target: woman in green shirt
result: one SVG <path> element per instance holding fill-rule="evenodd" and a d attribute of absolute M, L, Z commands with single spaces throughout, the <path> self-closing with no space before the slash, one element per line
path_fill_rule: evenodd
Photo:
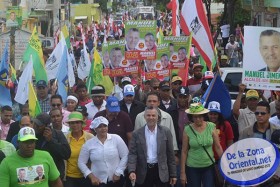
<path fill-rule="evenodd" d="M 181 182 L 183 186 L 192 187 L 201 187 L 202 184 L 205 187 L 215 187 L 214 180 L 214 154 L 212 148 L 213 144 L 218 156 L 221 157 L 223 151 L 221 146 L 219 142 L 219 138 L 216 129 L 215 124 L 211 122 L 204 121 L 204 115 L 210 111 L 204 108 L 201 103 L 193 103 L 186 111 L 189 115 L 192 122 L 190 125 L 186 126 L 183 135 L 183 141 L 181 157 L 181 172 L 180 176 Z"/>

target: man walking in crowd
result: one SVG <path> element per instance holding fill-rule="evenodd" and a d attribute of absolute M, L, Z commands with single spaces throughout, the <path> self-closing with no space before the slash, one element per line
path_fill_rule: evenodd
<path fill-rule="evenodd" d="M 12 108 L 9 106 L 3 106 L 1 109 L 1 113 L 0 126 L 2 130 L 0 138 L 2 140 L 6 140 L 7 135 L 10 127 L 10 124 L 14 122 L 12 119 L 12 113 L 13 115 Z"/>
<path fill-rule="evenodd" d="M 135 120 L 137 115 L 145 110 L 145 106 L 143 103 L 136 100 L 135 99 L 135 95 L 134 86 L 130 84 L 126 84 L 128 85 L 124 86 L 124 90 L 123 91 L 124 97 L 122 101 L 120 101 L 120 109 L 128 114 L 131 120 L 134 129 L 135 124 Z"/>
<path fill-rule="evenodd" d="M 179 91 L 179 89 L 178 89 L 182 84 L 182 78 L 178 76 L 174 76 L 171 81 L 172 96 L 176 99 L 178 95 Z"/>
<path fill-rule="evenodd" d="M 109 122 L 108 129 L 108 133 L 115 134 L 119 135 L 128 146 L 128 144 L 132 136 L 133 126 L 129 116 L 126 112 L 120 110 L 120 106 L 119 103 L 118 98 L 117 98 L 113 96 L 109 96 L 106 101 L 106 109 L 97 113 L 94 117 L 95 118 L 101 116 L 105 117 Z"/>
<path fill-rule="evenodd" d="M 51 110 L 56 108 L 60 110 L 62 114 L 63 120 L 61 121 L 66 122 L 68 119 L 68 115 L 69 117 L 70 112 L 64 109 L 63 108 L 63 104 L 62 97 L 59 95 L 52 95 L 51 98 Z"/>
<path fill-rule="evenodd" d="M 62 131 L 62 133 L 66 136 L 69 132 L 69 126 L 64 123 L 63 120 L 63 116 L 61 110 L 59 108 L 55 108 L 51 110 L 49 114 L 51 118 L 51 127 L 55 129 L 56 130 Z"/>
<path fill-rule="evenodd" d="M 4 159 L 0 166 L 0 186 L 5 187 L 14 187 L 20 185 L 36 185 L 44 187 L 63 187 L 62 181 L 59 176 L 59 172 L 50 154 L 44 151 L 35 150 L 35 146 L 37 138 L 36 138 L 34 129 L 28 127 L 24 127 L 19 131 L 18 140 L 19 147 L 19 151 L 10 156 Z M 45 178 L 40 181 L 40 185 L 37 180 L 36 182 L 30 172 L 23 174 L 25 170 L 26 171 L 34 170 L 34 174 L 38 166 L 42 167 L 44 172 Z M 24 180 L 18 180 L 17 174 L 22 172 L 21 177 Z"/>
<path fill-rule="evenodd" d="M 48 86 L 46 82 L 47 81 L 41 80 L 39 80 L 36 84 L 37 97 L 40 105 L 41 107 L 42 112 L 43 112 L 47 113 L 46 112 L 50 111 L 50 100 L 51 96 L 52 95 L 48 94 Z"/>
<path fill-rule="evenodd" d="M 244 110 L 240 108 L 241 100 L 242 97 L 246 87 L 246 85 L 242 84 L 240 84 L 239 87 L 239 92 L 235 102 L 234 101 L 233 109 L 233 113 L 238 122 L 238 129 L 240 134 L 245 128 L 253 125 L 256 121 L 256 117 L 255 113 L 257 105 L 259 100 L 259 96 L 257 91 L 255 90 L 248 90 L 246 93 L 246 100 L 247 106 Z"/>
<path fill-rule="evenodd" d="M 168 187 L 169 184 L 174 185 L 176 184 L 176 171 L 175 156 L 173 150 L 173 141 L 172 135 L 169 129 L 158 124 L 158 116 L 159 116 L 157 108 L 151 107 L 147 107 L 144 113 L 144 117 L 146 121 L 146 125 L 133 132 L 128 158 L 128 167 L 129 177 L 133 184 L 135 181 L 138 187 L 153 187 L 154 185 L 157 187 Z"/>
<path fill-rule="evenodd" d="M 193 67 L 193 76 L 192 78 L 188 80 L 187 84 L 190 94 L 193 95 L 198 91 L 200 90 L 202 81 L 203 81 L 203 77 L 202 72 L 204 66 L 203 66 L 199 64 L 194 64 Z"/>
<path fill-rule="evenodd" d="M 239 54 L 238 54 L 240 49 L 239 46 L 238 42 L 235 41 L 235 37 L 232 33 L 230 36 L 230 40 L 228 44 L 227 42 L 226 48 L 225 46 L 227 56 L 228 56 L 230 66 L 233 67 L 238 67 L 239 58 Z"/>
<path fill-rule="evenodd" d="M 51 119 L 49 115 L 45 113 L 43 113 L 38 115 L 35 119 L 33 119 L 34 123 L 34 127 L 36 134 L 37 139 L 36 144 L 36 149 L 41 150 L 43 150 L 49 152 L 53 159 L 60 173 L 60 177 L 63 178 L 65 173 L 65 165 L 63 160 L 67 160 L 70 157 L 71 153 L 70 147 L 64 135 L 61 131 L 53 129 L 54 128 L 50 127 Z"/>
<path fill-rule="evenodd" d="M 170 89 L 170 85 L 169 81 L 164 81 L 160 82 L 160 86 L 159 84 L 160 89 L 159 94 L 160 92 L 160 97 L 161 99 L 159 108 L 164 111 L 165 111 L 172 106 L 175 106 L 177 102 L 176 99 L 172 98 L 171 96 Z"/>
<path fill-rule="evenodd" d="M 99 85 L 98 86 L 94 86 L 91 91 L 92 102 L 89 103 L 84 106 L 87 108 L 88 115 L 88 119 L 92 121 L 97 112 L 104 110 L 106 105 L 105 96 L 105 88 Z"/>

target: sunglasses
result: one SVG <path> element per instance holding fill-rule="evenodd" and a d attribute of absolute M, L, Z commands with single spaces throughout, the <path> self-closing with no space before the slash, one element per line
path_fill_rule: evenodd
<path fill-rule="evenodd" d="M 60 107 L 62 105 L 60 104 L 52 104 L 52 107 Z"/>
<path fill-rule="evenodd" d="M 152 88 L 155 90 L 159 89 L 159 86 L 156 86 Z"/>
<path fill-rule="evenodd" d="M 261 114 L 262 116 L 268 114 L 265 112 L 257 112 L 256 110 L 255 115 L 259 116 L 257 115 Z"/>
<path fill-rule="evenodd" d="M 175 82 L 171 84 L 175 85 L 181 85 L 181 83 L 177 82 Z"/>

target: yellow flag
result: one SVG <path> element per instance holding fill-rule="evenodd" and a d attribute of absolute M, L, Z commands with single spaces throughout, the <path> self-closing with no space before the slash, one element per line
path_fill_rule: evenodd
<path fill-rule="evenodd" d="M 28 99 L 29 109 L 29 113 L 31 117 L 35 117 L 42 112 L 41 109 L 40 105 L 37 99 L 37 97 L 32 84 L 31 82 L 28 83 L 29 87 L 29 95 Z"/>

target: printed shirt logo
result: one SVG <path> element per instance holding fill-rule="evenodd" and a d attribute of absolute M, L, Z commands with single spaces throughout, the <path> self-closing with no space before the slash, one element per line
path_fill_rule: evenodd
<path fill-rule="evenodd" d="M 18 184 L 22 185 L 26 185 L 38 183 L 40 182 L 40 183 L 45 180 L 45 173 L 44 166 L 42 165 L 35 165 L 33 166 L 24 167 L 18 168 L 16 169 L 17 177 Z"/>

